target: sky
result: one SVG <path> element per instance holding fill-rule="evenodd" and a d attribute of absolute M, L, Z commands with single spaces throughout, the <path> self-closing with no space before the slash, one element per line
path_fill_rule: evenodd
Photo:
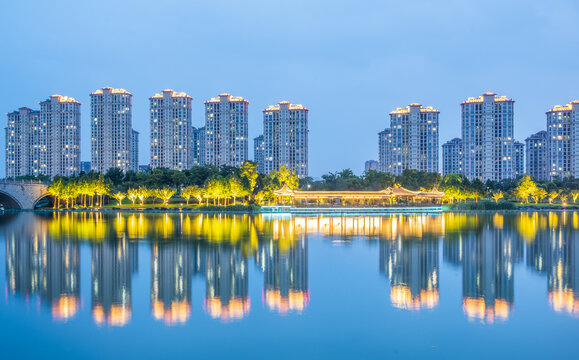
<path fill-rule="evenodd" d="M 4 114 L 24 106 L 39 109 L 38 103 L 55 94 L 73 97 L 81 102 L 81 159 L 90 161 L 90 92 L 106 86 L 125 89 L 133 93 L 133 128 L 140 132 L 140 165 L 149 163 L 149 97 L 165 89 L 188 93 L 193 99 L 193 127 L 204 125 L 203 101 L 225 92 L 249 100 L 250 159 L 253 159 L 253 138 L 263 133 L 263 108 L 284 100 L 309 108 L 309 173 L 314 177 L 348 168 L 359 174 L 363 172 L 365 160 L 378 159 L 378 132 L 389 126 L 389 112 L 414 102 L 440 109 L 440 144 L 460 135 L 460 102 L 488 91 L 513 98 L 515 102 L 515 138 L 520 141 L 546 127 L 545 111 L 556 105 L 579 99 L 579 0 L 532 1 L 528 0 L 494 1 L 445 0 L 368 1 L 320 0 L 289 1 L 105 0 L 96 1 L 20 0 L 0 3 L 0 81 L 1 85 L 0 110 Z M 5 139 L 2 133 L 0 144 L 4 160 Z M 1 126 L 6 127 L 6 116 L 2 116 Z M 1 165 L 0 176 L 4 176 L 6 167 Z"/>

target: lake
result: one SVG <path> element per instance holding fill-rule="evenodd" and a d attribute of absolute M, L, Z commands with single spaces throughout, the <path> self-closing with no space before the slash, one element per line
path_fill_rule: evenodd
<path fill-rule="evenodd" d="M 2 358 L 180 358 L 364 358 L 579 359 L 579 212 L 402 215 L 330 217 L 326 216 L 106 213 L 45 213 L 23 212 L 0 215 L 0 284 L 5 294 L 0 302 Z"/>

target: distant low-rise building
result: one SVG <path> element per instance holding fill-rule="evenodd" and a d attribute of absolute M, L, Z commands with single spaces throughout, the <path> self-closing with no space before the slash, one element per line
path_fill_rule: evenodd
<path fill-rule="evenodd" d="M 365 170 L 366 172 L 370 170 L 379 171 L 380 167 L 380 163 L 376 160 L 367 160 L 365 163 Z"/>
<path fill-rule="evenodd" d="M 442 145 L 443 163 L 443 176 L 450 174 L 462 174 L 463 172 L 462 160 L 463 154 L 463 143 L 461 138 L 455 138 Z"/>
<path fill-rule="evenodd" d="M 526 146 L 526 167 L 527 173 L 537 181 L 547 181 L 549 177 L 548 144 L 547 145 L 548 138 L 547 131 L 541 131 L 532 135 L 525 140 Z"/>
<path fill-rule="evenodd" d="M 80 166 L 80 171 L 85 173 L 89 173 L 91 170 L 91 166 L 90 161 L 81 161 Z"/>
<path fill-rule="evenodd" d="M 257 136 L 259 137 L 254 138 L 254 162 L 258 163 L 257 164 L 257 169 L 258 173 L 264 173 L 264 136 L 262 135 Z"/>
<path fill-rule="evenodd" d="M 379 170 L 388 173 L 392 173 L 392 131 L 388 128 L 378 133 L 379 141 Z"/>
<path fill-rule="evenodd" d="M 522 142 L 515 141 L 514 144 L 514 156 L 515 162 L 514 160 L 515 172 L 515 177 L 522 176 L 525 172 L 524 173 L 525 156 L 524 154 L 525 144 L 521 143 Z"/>
<path fill-rule="evenodd" d="M 193 166 L 205 166 L 205 159 L 206 155 L 205 148 L 205 127 L 196 128 L 194 126 L 192 129 L 192 152 Z"/>

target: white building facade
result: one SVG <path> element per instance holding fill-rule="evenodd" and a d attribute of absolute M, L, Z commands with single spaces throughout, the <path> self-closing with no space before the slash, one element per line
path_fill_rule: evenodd
<path fill-rule="evenodd" d="M 461 103 L 462 113 L 463 166 L 463 173 L 470 180 L 477 178 L 483 181 L 491 180 L 496 181 L 515 177 L 513 127 L 514 115 L 514 100 L 488 92 L 476 98 L 470 98 Z"/>
<path fill-rule="evenodd" d="M 157 168 L 161 167 L 176 170 L 184 170 L 189 169 L 193 166 L 192 137 L 192 98 L 184 93 L 179 93 L 172 90 L 164 90 L 163 92 L 150 97 L 150 130 L 151 152 L 151 168 Z"/>
<path fill-rule="evenodd" d="M 103 173 L 107 171 L 111 168 L 118 168 L 125 172 L 129 170 L 133 170 L 138 169 L 138 164 L 131 164 L 134 159 L 132 155 L 132 151 L 135 147 L 132 138 L 133 134 L 132 125 L 132 94 L 123 89 L 114 89 L 109 87 L 105 87 L 90 94 L 91 100 L 91 170 Z"/>
<path fill-rule="evenodd" d="M 390 129 L 391 135 L 390 160 L 384 164 L 387 169 L 387 171 L 399 176 L 405 169 L 410 169 L 429 172 L 438 172 L 439 166 L 439 154 L 438 156 L 439 142 L 438 128 L 439 120 L 439 111 L 431 107 L 423 107 L 420 104 L 414 103 L 404 108 L 398 108 L 390 113 Z"/>
<path fill-rule="evenodd" d="M 66 176 L 77 174 L 80 170 L 80 103 L 72 98 L 59 95 L 53 95 L 47 100 L 40 103 L 40 112 L 25 107 L 11 113 L 7 114 L 6 143 L 6 176 L 11 178 L 29 175 L 35 176 L 42 175 L 53 177 L 57 175 Z"/>
<path fill-rule="evenodd" d="M 241 97 L 234 97 L 229 94 L 220 94 L 217 98 L 213 98 L 205 102 L 205 165 L 230 166 L 240 167 L 248 158 L 248 108 L 249 102 Z"/>
<path fill-rule="evenodd" d="M 579 99 L 564 106 L 557 105 L 546 112 L 547 120 L 549 179 L 572 177 L 579 178 Z"/>
<path fill-rule="evenodd" d="M 296 104 L 292 104 L 286 101 L 282 101 L 263 110 L 264 121 L 263 146 L 262 164 L 261 168 L 264 173 L 269 173 L 274 170 L 278 170 L 283 165 L 290 169 L 295 170 L 299 178 L 303 178 L 308 176 L 308 116 L 309 110 L 301 105 Z"/>

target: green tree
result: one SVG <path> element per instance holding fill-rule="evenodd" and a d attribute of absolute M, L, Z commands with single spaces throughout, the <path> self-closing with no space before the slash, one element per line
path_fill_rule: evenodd
<path fill-rule="evenodd" d="M 167 206 L 168 202 L 171 198 L 176 192 L 177 191 L 173 188 L 163 187 L 157 191 L 157 197 L 158 197 L 163 200 L 163 204 Z"/>
<path fill-rule="evenodd" d="M 122 192 L 115 192 L 113 195 L 114 198 L 118 201 L 118 205 L 120 206 L 122 205 L 122 201 L 126 196 L 126 194 Z"/>
<path fill-rule="evenodd" d="M 537 187 L 536 183 L 532 179 L 530 175 L 526 174 L 525 173 L 519 181 L 517 186 L 514 190 L 515 197 L 521 199 L 522 203 L 527 203 L 530 196 L 536 191 Z"/>
<path fill-rule="evenodd" d="M 504 197 L 504 195 L 502 191 L 498 190 L 492 194 L 492 198 L 494 199 L 497 204 L 498 202 L 498 201 Z"/>
<path fill-rule="evenodd" d="M 139 193 L 138 189 L 131 188 L 127 190 L 127 197 L 132 203 L 134 206 L 139 194 Z"/>
<path fill-rule="evenodd" d="M 536 204 L 537 204 L 548 195 L 547 191 L 542 188 L 538 187 L 532 192 L 531 196 Z"/>
<path fill-rule="evenodd" d="M 243 165 L 241 166 L 240 170 L 240 174 L 241 178 L 246 180 L 248 186 L 248 190 L 250 197 L 254 191 L 257 184 L 257 181 L 259 174 L 257 171 L 257 163 L 249 161 L 245 161 Z"/>

